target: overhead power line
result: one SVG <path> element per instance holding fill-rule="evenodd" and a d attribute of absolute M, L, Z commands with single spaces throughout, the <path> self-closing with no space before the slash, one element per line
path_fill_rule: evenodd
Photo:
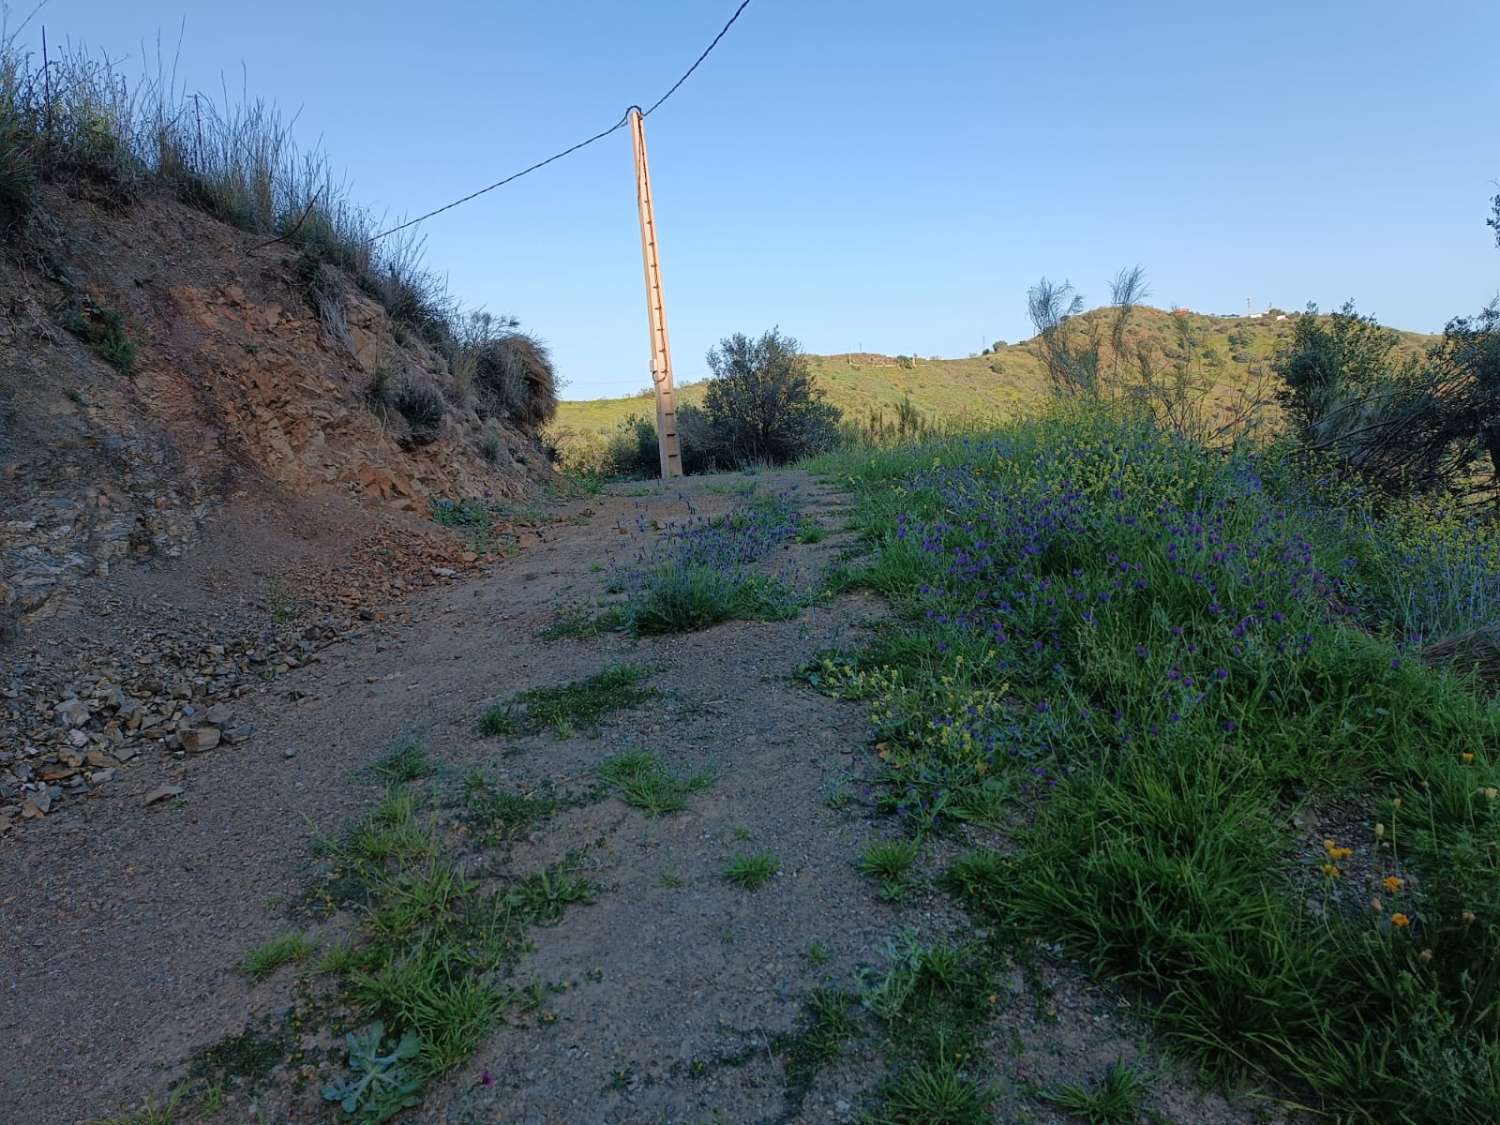
<path fill-rule="evenodd" d="M 630 109 L 640 108 L 633 105 L 610 127 L 502 179 L 410 220 L 371 236 L 367 241 L 372 243 L 382 238 L 408 228 L 495 190 L 607 137 L 628 123 Z M 654 112 L 680 88 L 712 52 L 751 1 L 742 0 L 725 25 L 687 70 L 661 97 L 642 113 L 643 118 Z"/>

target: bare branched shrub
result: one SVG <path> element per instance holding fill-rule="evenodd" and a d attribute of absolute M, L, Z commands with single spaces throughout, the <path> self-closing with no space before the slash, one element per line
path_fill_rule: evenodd
<path fill-rule="evenodd" d="M 1270 399 L 1271 382 L 1265 377 L 1243 384 L 1227 395 L 1202 370 L 1204 348 L 1188 314 L 1174 315 L 1172 344 L 1155 350 L 1145 342 L 1133 341 L 1130 329 L 1137 310 L 1149 295 L 1142 267 L 1136 266 L 1120 270 L 1111 281 L 1109 309 L 1084 315 L 1084 298 L 1067 282 L 1058 284 L 1044 278 L 1028 291 L 1028 310 L 1036 331 L 1035 341 L 1054 396 L 1130 402 L 1144 411 L 1159 428 L 1202 441 L 1217 441 L 1228 435 L 1239 435 L 1256 426 Z"/>

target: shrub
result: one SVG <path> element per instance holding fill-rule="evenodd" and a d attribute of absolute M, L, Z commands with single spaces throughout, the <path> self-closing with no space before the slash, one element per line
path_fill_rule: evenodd
<path fill-rule="evenodd" d="M 490 465 L 498 465 L 502 460 L 505 453 L 505 447 L 502 435 L 497 427 L 493 424 L 488 424 L 482 433 L 479 446 L 481 454 Z"/>
<path fill-rule="evenodd" d="M 514 321 L 506 321 L 506 329 L 477 344 L 473 359 L 473 380 L 480 413 L 486 417 L 507 417 L 527 432 L 535 432 L 555 417 L 557 409 L 557 381 L 549 353 L 543 344 L 533 336 L 513 330 Z"/>
<path fill-rule="evenodd" d="M 642 415 L 629 415 L 608 440 L 604 456 L 604 471 L 611 475 L 633 477 L 656 477 L 660 471 L 658 436 L 654 421 Z M 714 431 L 703 410 L 690 404 L 679 404 L 677 412 L 677 426 L 683 470 L 689 474 L 711 471 L 722 466 L 719 446 Z"/>
<path fill-rule="evenodd" d="M 1303 451 L 1332 455 L 1337 465 L 1386 493 L 1425 492 L 1469 493 L 1500 488 L 1500 303 L 1492 303 L 1477 316 L 1450 320 L 1441 339 L 1421 358 L 1399 356 L 1397 334 L 1380 327 L 1374 318 L 1356 314 L 1351 303 L 1325 318 L 1315 317 L 1313 308 L 1297 320 L 1290 343 L 1273 365 L 1284 383 L 1277 395 L 1294 422 Z"/>
<path fill-rule="evenodd" d="M 446 404 L 441 392 L 436 386 L 427 381 L 408 378 L 400 382 L 395 389 L 390 402 L 407 423 L 410 443 L 418 446 L 433 443 L 440 433 Z"/>
<path fill-rule="evenodd" d="M 764 461 L 780 464 L 829 449 L 837 442 L 840 412 L 823 398 L 796 340 L 773 329 L 754 340 L 740 333 L 726 338 L 708 354 L 707 361 L 713 375 L 708 384 L 704 407 L 708 422 L 726 458 L 740 463 Z"/>
<path fill-rule="evenodd" d="M 1304 432 L 1313 429 L 1335 409 L 1333 399 L 1342 391 L 1355 388 L 1370 388 L 1383 381 L 1395 368 L 1392 354 L 1400 340 L 1395 333 L 1380 326 L 1374 317 L 1359 315 L 1350 301 L 1326 317 L 1319 316 L 1316 305 L 1309 304 L 1306 315 L 1295 320 L 1291 339 L 1272 365 L 1283 383 L 1276 396 L 1282 406 Z"/>
<path fill-rule="evenodd" d="M 62 317 L 63 326 L 92 349 L 99 357 L 124 374 L 133 374 L 138 346 L 129 338 L 123 315 L 116 310 L 90 304 L 85 307 L 74 307 L 67 310 Z"/>

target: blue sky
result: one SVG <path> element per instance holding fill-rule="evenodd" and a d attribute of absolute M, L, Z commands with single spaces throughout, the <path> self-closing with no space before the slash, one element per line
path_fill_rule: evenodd
<path fill-rule="evenodd" d="M 1046 5 L 878 0 L 754 0 L 717 51 L 647 125 L 677 378 L 700 377 L 705 350 L 722 335 L 779 325 L 815 352 L 862 350 L 953 356 L 1028 335 L 1024 290 L 1041 275 L 1069 278 L 1092 300 L 1121 265 L 1144 265 L 1155 302 L 1216 311 L 1356 302 L 1396 327 L 1436 331 L 1450 315 L 1476 310 L 1500 289 L 1500 254 L 1483 222 L 1500 168 L 1496 111 L 1500 104 L 1500 4 L 1436 2 L 1090 3 Z M 39 18 L 53 43 L 68 37 L 140 60 L 142 42 L 187 26 L 178 73 L 190 88 L 218 91 L 221 76 L 299 112 L 299 137 L 325 146 L 364 202 L 394 215 L 419 213 L 494 180 L 612 123 L 630 102 L 654 102 L 728 18 L 736 0 L 397 4 L 273 0 L 211 5 L 175 0 L 52 0 Z M 624 132 L 426 224 L 428 258 L 466 302 L 515 315 L 551 344 L 572 398 L 627 393 L 649 385 L 647 337 L 628 134 Z"/>

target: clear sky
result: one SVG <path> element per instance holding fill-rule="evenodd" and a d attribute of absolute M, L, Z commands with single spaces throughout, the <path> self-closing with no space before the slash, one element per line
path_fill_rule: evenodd
<path fill-rule="evenodd" d="M 1222 312 L 1348 299 L 1394 326 L 1436 331 L 1450 315 L 1475 311 L 1500 289 L 1500 254 L 1483 222 L 1500 170 L 1500 4 L 1492 0 L 1265 0 L 1259 3 L 1091 2 L 1028 4 L 878 0 L 753 0 L 717 51 L 647 125 L 677 379 L 700 377 L 705 350 L 722 335 L 779 325 L 814 352 L 859 350 L 953 356 L 1028 335 L 1024 290 L 1041 275 L 1069 278 L 1093 301 L 1121 265 L 1144 265 L 1155 303 Z M 66 37 L 140 59 L 142 40 L 186 26 L 179 73 L 191 88 L 218 92 L 221 74 L 300 113 L 299 137 L 323 143 L 364 202 L 393 215 L 421 213 L 610 125 L 628 104 L 654 102 L 726 20 L 738 0 L 578 0 L 396 3 L 377 0 L 52 0 L 39 18 L 53 43 Z M 649 385 L 647 336 L 628 133 L 624 132 L 426 224 L 428 258 L 465 302 L 516 315 L 551 344 L 572 398 L 627 393 Z"/>

